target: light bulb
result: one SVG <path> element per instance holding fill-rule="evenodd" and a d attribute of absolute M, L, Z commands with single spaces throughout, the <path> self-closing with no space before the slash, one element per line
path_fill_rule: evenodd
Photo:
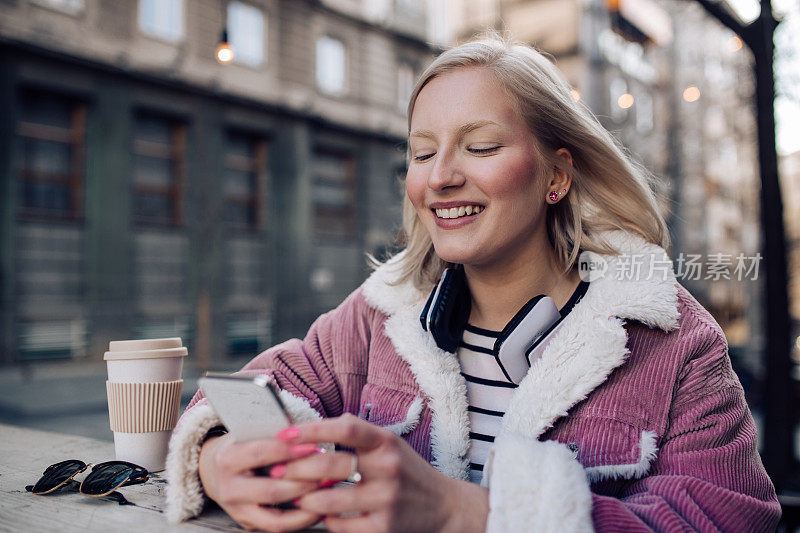
<path fill-rule="evenodd" d="M 228 42 L 221 42 L 217 48 L 216 53 L 216 57 L 219 62 L 223 64 L 226 64 L 232 61 L 234 57 L 234 53 Z"/>
<path fill-rule="evenodd" d="M 623 109 L 627 109 L 631 107 L 634 103 L 634 98 L 632 94 L 628 93 L 624 93 L 618 98 L 618 102 L 619 107 Z"/>
<path fill-rule="evenodd" d="M 694 102 L 699 100 L 701 94 L 699 88 L 695 86 L 689 86 L 684 90 L 683 95 L 684 100 L 688 102 Z"/>

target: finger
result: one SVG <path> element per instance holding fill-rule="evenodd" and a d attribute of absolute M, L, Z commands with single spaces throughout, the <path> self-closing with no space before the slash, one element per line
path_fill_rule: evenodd
<path fill-rule="evenodd" d="M 318 488 L 317 482 L 302 482 L 286 480 L 275 480 L 268 478 L 239 476 L 226 487 L 225 501 L 240 504 L 276 504 L 291 501 Z"/>
<path fill-rule="evenodd" d="M 346 479 L 352 472 L 354 461 L 353 462 L 354 455 L 346 452 L 331 452 L 333 453 L 317 454 L 285 463 L 285 472 L 281 479 L 286 479 L 308 481 L 317 481 L 325 479 L 342 480 Z"/>
<path fill-rule="evenodd" d="M 237 522 L 249 530 L 274 531 L 292 531 L 311 526 L 320 520 L 321 516 L 302 510 L 293 510 L 283 511 L 257 505 L 247 505 L 232 509 L 229 513 Z"/>
<path fill-rule="evenodd" d="M 323 521 L 328 530 L 333 533 L 371 533 L 378 530 L 375 521 L 371 515 L 365 515 L 363 516 L 348 517 L 330 516 L 326 516 Z"/>
<path fill-rule="evenodd" d="M 226 443 L 223 449 L 218 450 L 217 457 L 218 465 L 225 469 L 236 472 L 246 472 L 256 468 L 286 461 L 292 458 L 291 447 L 288 443 L 273 439 L 264 439 L 245 443 Z"/>
<path fill-rule="evenodd" d="M 333 488 L 328 490 L 319 490 L 311 492 L 297 499 L 294 504 L 301 509 L 322 515 L 339 515 L 345 513 L 360 513 L 374 511 L 388 504 L 389 500 L 387 492 L 376 488 L 374 483 L 366 483 L 354 486 Z"/>
<path fill-rule="evenodd" d="M 342 416 L 290 427 L 276 435 L 277 439 L 289 442 L 332 442 L 355 449 L 371 449 L 380 445 L 386 437 L 387 431 L 348 413 Z"/>

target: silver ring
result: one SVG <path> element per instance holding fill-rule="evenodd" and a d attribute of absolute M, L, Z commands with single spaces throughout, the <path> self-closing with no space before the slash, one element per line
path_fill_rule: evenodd
<path fill-rule="evenodd" d="M 358 458 L 356 454 L 351 454 L 351 471 L 345 481 L 355 484 L 358 484 L 362 480 L 362 476 L 358 469 Z"/>

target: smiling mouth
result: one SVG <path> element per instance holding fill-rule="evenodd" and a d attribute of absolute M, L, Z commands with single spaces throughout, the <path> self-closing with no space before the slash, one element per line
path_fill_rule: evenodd
<path fill-rule="evenodd" d="M 446 219 L 453 219 L 477 214 L 483 211 L 484 207 L 479 205 L 467 205 L 469 206 L 464 206 L 448 208 L 438 208 L 433 210 L 437 218 Z"/>

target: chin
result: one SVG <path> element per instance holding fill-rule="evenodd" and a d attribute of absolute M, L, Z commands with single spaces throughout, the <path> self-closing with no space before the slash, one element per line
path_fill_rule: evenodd
<path fill-rule="evenodd" d="M 463 248 L 455 249 L 457 247 L 436 247 L 434 244 L 434 249 L 437 256 L 442 260 L 449 263 L 458 264 L 471 264 L 471 261 L 474 260 L 473 254 L 466 251 Z"/>

